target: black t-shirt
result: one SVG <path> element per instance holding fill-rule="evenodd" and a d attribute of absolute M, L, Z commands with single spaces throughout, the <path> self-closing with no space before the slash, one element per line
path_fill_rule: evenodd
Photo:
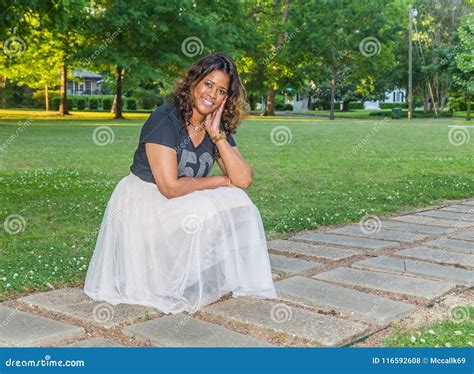
<path fill-rule="evenodd" d="M 139 143 L 135 153 L 133 163 L 130 168 L 131 172 L 143 180 L 147 182 L 155 183 L 147 157 L 145 147 L 145 143 L 154 143 L 163 145 L 175 149 L 177 157 L 178 169 L 178 177 L 206 177 L 210 175 L 214 161 L 216 160 L 213 144 L 209 136 L 206 131 L 203 141 L 195 148 L 186 129 L 179 108 L 174 104 L 165 104 L 156 109 L 150 116 L 142 127 Z M 231 146 L 237 146 L 231 134 L 227 134 L 227 140 Z"/>

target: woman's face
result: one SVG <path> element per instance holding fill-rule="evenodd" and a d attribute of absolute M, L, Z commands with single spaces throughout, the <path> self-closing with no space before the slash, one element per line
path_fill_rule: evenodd
<path fill-rule="evenodd" d="M 218 70 L 214 70 L 214 71 L 205 76 L 196 86 L 193 92 L 194 106 L 197 111 L 204 116 L 217 110 L 227 95 L 230 82 L 229 75 Z"/>

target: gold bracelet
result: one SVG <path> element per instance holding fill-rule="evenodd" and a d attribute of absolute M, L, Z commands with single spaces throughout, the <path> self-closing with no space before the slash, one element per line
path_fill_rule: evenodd
<path fill-rule="evenodd" d="M 211 138 L 211 140 L 214 144 L 221 140 L 226 139 L 227 137 L 226 133 L 222 131 L 220 131 L 217 135 Z"/>

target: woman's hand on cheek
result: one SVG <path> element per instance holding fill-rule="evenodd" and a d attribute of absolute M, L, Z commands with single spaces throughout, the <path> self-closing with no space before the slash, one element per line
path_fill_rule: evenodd
<path fill-rule="evenodd" d="M 206 130 L 211 137 L 216 136 L 220 131 L 220 126 L 222 115 L 227 98 L 226 96 L 218 109 L 211 113 L 206 116 L 206 122 L 205 126 Z"/>

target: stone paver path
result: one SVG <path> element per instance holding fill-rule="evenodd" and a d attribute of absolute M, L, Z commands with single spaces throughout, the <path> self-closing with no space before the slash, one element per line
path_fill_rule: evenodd
<path fill-rule="evenodd" d="M 80 288 L 64 288 L 34 294 L 0 303 L 0 346 L 120 347 L 125 346 L 190 347 L 217 347 L 316 346 L 334 347 L 351 345 L 415 313 L 421 307 L 435 304 L 448 295 L 461 292 L 474 287 L 474 199 L 468 199 L 435 209 L 431 208 L 409 214 L 380 218 L 378 227 L 368 230 L 353 223 L 340 227 L 327 227 L 316 230 L 297 233 L 286 238 L 268 241 L 271 265 L 275 275 L 278 298 L 274 300 L 227 296 L 192 315 L 185 313 L 166 315 L 153 308 L 126 304 L 112 305 L 95 301 L 87 297 Z"/>

